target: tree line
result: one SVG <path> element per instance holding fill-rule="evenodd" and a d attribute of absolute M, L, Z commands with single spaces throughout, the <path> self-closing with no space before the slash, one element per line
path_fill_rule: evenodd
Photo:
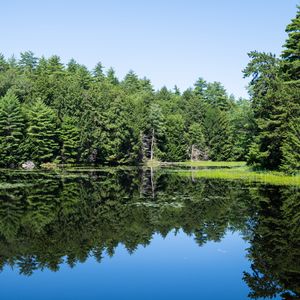
<path fill-rule="evenodd" d="M 295 172 L 300 169 L 300 103 L 299 90 L 300 46 L 300 20 L 298 11 L 297 15 L 287 27 L 288 36 L 281 58 L 276 58 L 273 54 L 254 52 L 249 53 L 251 60 L 244 71 L 244 76 L 252 78 L 249 87 L 251 100 L 237 99 L 227 93 L 220 82 L 208 82 L 199 77 L 193 87 L 182 92 L 175 86 L 172 91 L 164 87 L 155 91 L 149 79 L 139 77 L 130 70 L 122 80 L 118 79 L 111 67 L 106 72 L 99 62 L 92 71 L 72 59 L 65 65 L 58 56 L 37 58 L 32 51 L 21 52 L 19 59 L 0 56 L 0 165 L 6 167 L 18 166 L 24 160 L 31 160 L 37 163 L 54 162 L 60 163 L 135 164 L 154 158 L 166 161 L 180 161 L 189 159 L 234 160 L 246 160 L 253 166 L 266 169 L 278 169 L 290 172 Z"/>
<path fill-rule="evenodd" d="M 250 133 L 246 129 L 251 126 L 251 113 L 249 101 L 244 100 L 237 101 L 227 94 L 223 86 L 217 82 L 209 83 L 200 78 L 196 83 L 194 89 L 188 89 L 181 94 L 177 87 L 172 91 L 164 87 L 156 92 L 147 78 L 140 79 L 132 70 L 120 82 L 111 68 L 105 73 L 100 62 L 92 72 L 72 59 L 65 67 L 58 56 L 37 59 L 31 51 L 20 54 L 20 60 L 0 58 L 0 94 L 1 98 L 0 111 L 0 150 L 1 164 L 7 166 L 16 165 L 25 160 L 32 160 L 38 163 L 54 161 L 62 163 L 101 163 L 105 164 L 138 163 L 146 159 L 156 158 L 161 160 L 176 161 L 190 159 L 193 154 L 197 158 L 208 158 L 216 160 L 244 160 L 250 139 Z"/>

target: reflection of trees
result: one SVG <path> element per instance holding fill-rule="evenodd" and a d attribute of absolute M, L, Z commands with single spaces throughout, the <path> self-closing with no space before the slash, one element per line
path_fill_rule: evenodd
<path fill-rule="evenodd" d="M 0 268 L 9 265 L 17 267 L 22 274 L 31 275 L 35 270 L 47 268 L 56 271 L 63 262 L 72 267 L 92 256 L 100 263 L 105 252 L 112 257 L 118 244 L 123 244 L 129 253 L 133 253 L 139 245 L 149 245 L 154 232 L 165 236 L 172 230 L 182 229 L 186 234 L 194 236 L 195 240 L 200 246 L 209 241 L 220 241 L 228 230 L 239 230 L 250 243 L 248 255 L 252 263 L 252 272 L 244 274 L 244 278 L 251 290 L 251 298 L 270 297 L 281 294 L 284 299 L 299 299 L 300 265 L 300 192 L 292 188 L 254 186 L 243 183 L 204 179 L 194 180 L 160 172 L 151 178 L 155 186 L 155 195 L 147 186 L 148 179 L 142 178 L 152 173 L 126 169 L 117 171 L 98 171 L 81 174 L 68 173 L 58 176 L 54 173 L 0 173 L 0 181 L 18 184 L 18 188 L 0 190 Z"/>
<path fill-rule="evenodd" d="M 181 229 L 188 234 L 194 235 L 197 242 L 201 245 L 210 240 L 220 240 L 228 228 L 234 230 L 241 230 L 246 232 L 251 211 L 248 207 L 252 207 L 250 194 L 246 185 L 227 183 L 209 180 L 200 180 L 196 182 L 172 175 L 160 174 L 155 177 L 156 192 L 154 196 L 141 195 L 139 186 L 144 179 L 138 180 L 138 171 L 125 171 L 115 172 L 96 172 L 87 176 L 72 176 L 68 174 L 59 177 L 51 173 L 41 175 L 32 173 L 29 182 L 35 182 L 34 186 L 3 190 L 0 195 L 0 264 L 2 268 L 6 265 L 17 266 L 21 273 L 30 275 L 34 270 L 48 268 L 54 271 L 58 270 L 60 263 L 67 262 L 71 268 L 78 262 L 84 262 L 91 254 L 100 262 L 105 252 L 112 256 L 116 248 L 121 242 L 129 252 L 133 253 L 139 245 L 148 245 L 154 233 L 158 233 L 165 237 L 172 229 Z M 12 180 L 26 181 L 26 175 L 18 174 Z"/>
<path fill-rule="evenodd" d="M 295 188 L 275 188 L 267 190 L 260 191 L 260 207 L 257 214 L 251 242 L 251 246 L 249 250 L 249 257 L 252 262 L 252 273 L 244 273 L 244 279 L 251 289 L 250 297 L 254 298 L 265 297 L 273 297 L 279 294 L 285 299 L 300 299 L 300 192 Z"/>

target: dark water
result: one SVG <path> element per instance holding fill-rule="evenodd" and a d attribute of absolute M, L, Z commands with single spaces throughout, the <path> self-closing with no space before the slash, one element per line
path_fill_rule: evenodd
<path fill-rule="evenodd" d="M 265 297 L 279 299 L 300 299 L 300 191 L 295 187 L 283 187 L 232 181 L 205 179 L 194 180 L 161 170 L 156 171 L 136 169 L 108 169 L 98 170 L 51 172 L 36 172 L 0 171 L 0 270 L 1 299 L 196 299 L 261 299 Z"/>

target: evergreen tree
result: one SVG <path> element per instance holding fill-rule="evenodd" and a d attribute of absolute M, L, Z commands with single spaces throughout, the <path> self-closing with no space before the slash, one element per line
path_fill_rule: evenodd
<path fill-rule="evenodd" d="M 79 66 L 79 65 L 76 61 L 76 60 L 72 58 L 67 64 L 67 71 L 71 73 L 75 73 L 77 70 Z"/>
<path fill-rule="evenodd" d="M 55 158 L 58 153 L 59 146 L 58 142 L 57 131 L 57 118 L 55 114 L 52 109 L 46 106 L 41 100 L 37 100 L 33 105 L 26 110 L 27 120 L 28 120 L 27 135 L 25 142 L 24 148 L 27 159 L 40 163 L 48 162 Z"/>
<path fill-rule="evenodd" d="M 232 147 L 231 124 L 230 125 L 228 114 L 218 108 L 213 107 L 209 107 L 206 112 L 204 123 L 206 142 L 208 149 L 210 159 L 218 161 L 227 160 L 231 158 L 232 151 Z"/>
<path fill-rule="evenodd" d="M 95 80 L 101 81 L 103 80 L 105 76 L 103 70 L 104 68 L 101 62 L 98 62 L 95 67 L 93 71 L 93 76 L 97 79 Z"/>
<path fill-rule="evenodd" d="M 296 17 L 287 27 L 288 38 L 284 47 L 281 61 L 277 60 L 274 55 L 263 53 L 253 52 L 249 53 L 252 60 L 248 65 L 244 72 L 245 76 L 253 76 L 250 85 L 250 91 L 252 95 L 252 105 L 257 127 L 256 136 L 250 150 L 248 162 L 253 165 L 269 169 L 281 169 L 290 172 L 297 172 L 299 168 L 300 145 L 299 127 L 298 127 L 300 112 L 299 90 L 300 86 L 300 32 L 300 14 L 298 9 Z"/>
<path fill-rule="evenodd" d="M 20 161 L 21 148 L 23 141 L 23 130 L 25 125 L 23 116 L 21 111 L 20 104 L 16 96 L 9 90 L 6 95 L 0 100 L 0 165 L 5 166 L 16 166 Z"/>
<path fill-rule="evenodd" d="M 254 119 L 253 112 L 250 101 L 243 99 L 239 99 L 233 106 L 229 113 L 230 122 L 231 126 L 231 133 L 233 144 L 231 156 L 231 159 L 241 161 L 246 161 L 247 157 L 250 146 L 253 141 L 253 134 L 255 131 L 255 124 Z"/>
<path fill-rule="evenodd" d="M 204 99 L 208 104 L 221 110 L 228 110 L 230 107 L 230 102 L 228 96 L 224 87 L 218 82 L 212 82 L 214 83 L 209 83 L 205 86 L 204 84 L 205 89 L 202 91 Z M 200 93 L 200 87 L 198 83 L 197 87 L 198 89 L 198 93 Z"/>
<path fill-rule="evenodd" d="M 283 154 L 283 158 L 282 162 L 281 169 L 282 170 L 288 173 L 295 173 L 299 171 L 300 169 L 300 118 L 299 116 L 296 118 L 292 118 L 289 120 L 287 128 L 288 130 L 286 134 L 284 143 L 281 150 Z"/>
<path fill-rule="evenodd" d="M 288 35 L 282 54 L 282 59 L 281 70 L 284 83 L 286 108 L 287 114 L 286 121 L 287 125 L 285 129 L 284 140 L 283 144 L 281 148 L 283 157 L 281 169 L 287 172 L 294 173 L 298 172 L 300 169 L 300 97 L 299 89 L 300 91 L 300 6 L 298 6 L 298 11 L 295 18 L 292 21 L 286 28 Z"/>
<path fill-rule="evenodd" d="M 18 64 L 23 70 L 27 70 L 31 71 L 35 69 L 37 65 L 38 59 L 39 58 L 35 57 L 33 52 L 31 51 L 25 51 L 27 52 L 22 52 L 20 55 L 21 57 Z"/>
<path fill-rule="evenodd" d="M 113 164 L 122 163 L 136 163 L 139 149 L 138 137 L 137 132 L 134 132 L 132 124 L 132 115 L 131 117 L 132 104 L 128 98 L 117 97 L 111 104 L 109 108 L 105 113 L 103 121 L 102 139 L 102 143 L 101 147 L 105 162 Z"/>
<path fill-rule="evenodd" d="M 284 45 L 284 49 L 281 56 L 283 57 L 282 71 L 284 74 L 284 76 L 288 81 L 293 80 L 300 81 L 300 6 L 298 6 L 298 10 L 296 16 L 286 28 L 286 32 L 288 33 L 288 37 Z"/>
<path fill-rule="evenodd" d="M 2 73 L 6 71 L 7 71 L 8 67 L 9 69 L 9 64 L 7 63 L 3 54 L 1 52 L 0 55 L 0 73 Z"/>
<path fill-rule="evenodd" d="M 277 169 L 281 163 L 282 155 L 281 149 L 283 137 L 282 125 L 284 124 L 285 117 L 285 111 L 280 94 L 282 84 L 279 75 L 279 62 L 274 55 L 265 53 L 251 52 L 248 54 L 252 59 L 244 71 L 245 77 L 252 77 L 249 88 L 249 90 L 252 96 L 252 107 L 254 112 L 254 116 L 256 124 L 256 135 L 250 149 L 248 157 L 248 162 L 256 167 L 270 169 Z"/>
<path fill-rule="evenodd" d="M 127 93 L 134 93 L 139 91 L 141 87 L 141 85 L 137 75 L 131 70 L 125 75 L 123 82 L 121 83 L 123 84 L 125 89 Z"/>
<path fill-rule="evenodd" d="M 109 68 L 106 75 L 107 81 L 112 84 L 115 85 L 119 84 L 119 81 L 115 74 L 115 70 L 113 68 Z"/>
<path fill-rule="evenodd" d="M 186 121 L 187 126 L 188 126 L 194 123 L 198 123 L 202 125 L 204 121 L 207 105 L 204 100 L 203 96 L 195 91 L 189 89 L 185 91 L 184 91 L 182 95 L 179 100 L 178 107 L 182 112 Z"/>
<path fill-rule="evenodd" d="M 184 138 L 185 130 L 185 125 L 184 118 L 179 114 L 174 114 L 166 117 L 166 122 L 165 139 L 164 150 L 165 154 L 163 158 L 168 161 L 181 161 L 187 158 L 188 151 L 188 147 Z"/>
<path fill-rule="evenodd" d="M 147 153 L 145 156 L 151 159 L 155 157 L 160 158 L 158 157 L 162 156 L 162 151 L 164 146 L 163 142 L 165 137 L 165 118 L 159 105 L 155 103 L 152 103 L 149 109 L 149 113 L 147 122 L 146 126 L 145 139 L 144 143 L 147 149 Z"/>
<path fill-rule="evenodd" d="M 60 139 L 62 143 L 61 154 L 61 158 L 62 162 L 67 163 L 74 163 L 78 162 L 79 155 L 80 141 L 80 130 L 78 126 L 78 120 L 77 118 L 65 116 L 61 125 L 60 134 Z"/>
<path fill-rule="evenodd" d="M 205 139 L 202 125 L 198 123 L 192 123 L 189 127 L 187 133 L 185 134 L 185 138 L 187 142 L 188 147 L 188 151 L 189 157 L 192 160 L 205 159 L 209 158 L 207 156 L 207 151 L 205 143 Z"/>

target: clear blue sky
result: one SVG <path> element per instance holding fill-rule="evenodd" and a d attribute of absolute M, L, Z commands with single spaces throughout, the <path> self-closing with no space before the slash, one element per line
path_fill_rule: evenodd
<path fill-rule="evenodd" d="M 300 4 L 298 0 L 150 0 L 137 0 L 77 1 L 63 0 L 41 1 L 1 0 L 0 32 L 0 50 L 5 56 L 18 55 L 20 51 L 31 50 L 38 56 L 58 54 L 65 63 L 72 57 L 91 68 L 100 60 L 107 68 L 111 66 L 116 70 L 117 75 L 121 78 L 132 68 L 140 77 L 147 76 L 157 89 L 165 85 L 171 89 L 176 83 L 182 90 L 192 86 L 198 77 L 202 77 L 209 81 L 221 81 L 229 93 L 239 96 L 247 96 L 245 86 L 247 81 L 243 80 L 241 71 L 248 62 L 247 52 L 255 50 L 279 53 L 286 37 L 285 27 L 296 14 L 296 5 Z"/>

